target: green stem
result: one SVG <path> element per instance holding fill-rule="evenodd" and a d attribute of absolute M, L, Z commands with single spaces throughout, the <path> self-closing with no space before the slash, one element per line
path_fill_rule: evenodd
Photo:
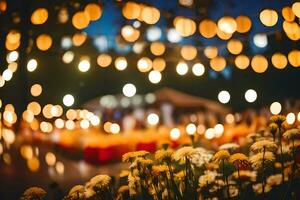
<path fill-rule="evenodd" d="M 222 168 L 225 184 L 226 182 L 226 186 L 227 198 L 230 199 L 230 194 L 229 189 L 228 178 L 225 172 L 225 162 L 223 158 L 222 161 Z"/>

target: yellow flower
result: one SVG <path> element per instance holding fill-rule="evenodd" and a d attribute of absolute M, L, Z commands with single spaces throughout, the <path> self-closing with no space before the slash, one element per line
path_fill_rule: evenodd
<path fill-rule="evenodd" d="M 136 162 L 145 167 L 153 164 L 153 160 L 149 159 L 146 159 L 142 157 L 138 157 L 136 160 Z"/>
<path fill-rule="evenodd" d="M 186 171 L 182 170 L 180 171 L 175 174 L 173 175 L 180 180 L 184 179 L 185 175 L 185 172 Z"/>
<path fill-rule="evenodd" d="M 286 119 L 286 117 L 282 115 L 274 115 L 276 116 L 272 116 L 270 119 L 271 122 L 277 124 L 279 126 L 283 125 L 282 124 Z"/>
<path fill-rule="evenodd" d="M 21 200 L 34 199 L 45 199 L 43 198 L 47 195 L 46 194 L 45 190 L 39 187 L 32 187 L 27 189 L 26 189 L 21 198 Z"/>
<path fill-rule="evenodd" d="M 163 172 L 167 172 L 168 170 L 168 166 L 166 165 L 154 165 L 156 166 L 152 166 L 152 169 L 153 173 L 158 174 L 162 173 Z"/>
<path fill-rule="evenodd" d="M 278 185 L 280 185 L 282 182 L 282 174 L 274 174 L 276 175 L 272 175 L 267 178 L 267 184 L 271 186 Z"/>
<path fill-rule="evenodd" d="M 183 160 L 187 157 L 191 156 L 197 153 L 197 150 L 192 147 L 190 147 L 186 146 L 188 147 L 183 147 L 177 150 L 173 155 L 173 159 L 177 161 Z"/>
<path fill-rule="evenodd" d="M 234 164 L 237 168 L 239 168 L 243 166 L 247 166 L 248 164 L 248 158 L 245 154 L 241 153 L 236 153 L 232 155 L 231 155 L 229 159 L 230 162 Z"/>
<path fill-rule="evenodd" d="M 125 162 L 131 162 L 137 157 L 143 157 L 149 154 L 149 152 L 148 151 L 140 150 L 142 151 L 137 151 L 125 153 L 122 157 L 122 161 Z"/>
<path fill-rule="evenodd" d="M 252 186 L 252 187 L 255 193 L 260 194 L 262 193 L 262 183 L 258 183 L 253 185 Z M 265 192 L 268 193 L 272 188 L 270 185 L 266 184 L 265 187 Z"/>
<path fill-rule="evenodd" d="M 124 185 L 122 186 L 118 189 L 118 193 L 123 193 L 129 191 L 129 186 L 128 185 Z"/>
<path fill-rule="evenodd" d="M 278 125 L 277 124 L 273 122 L 273 124 L 272 122 L 269 126 L 269 129 L 272 134 L 276 134 L 278 130 Z"/>
<path fill-rule="evenodd" d="M 162 161 L 167 160 L 165 159 L 169 159 L 171 158 L 173 154 L 173 150 L 169 149 L 165 150 L 166 149 L 160 149 L 162 150 L 157 150 L 155 153 L 155 160 Z"/>
<path fill-rule="evenodd" d="M 283 137 L 289 140 L 293 140 L 300 137 L 300 129 L 294 128 L 289 130 L 288 130 L 284 132 Z"/>
<path fill-rule="evenodd" d="M 274 153 L 266 151 L 268 152 L 265 152 L 265 155 L 263 155 L 263 152 L 260 152 L 250 157 L 250 159 L 249 159 L 252 164 L 252 166 L 254 169 L 258 169 L 262 167 L 262 165 L 263 159 L 265 163 L 273 162 L 275 159 Z"/>
<path fill-rule="evenodd" d="M 89 186 L 92 186 L 92 188 L 95 187 L 107 187 L 109 184 L 111 180 L 111 177 L 107 175 L 99 175 L 95 176 L 92 178 L 91 179 L 89 182 Z"/>
<path fill-rule="evenodd" d="M 76 185 L 69 191 L 69 195 L 71 195 L 75 193 L 77 194 L 80 193 L 84 193 L 84 192 L 85 189 L 83 185 Z"/>
<path fill-rule="evenodd" d="M 250 151 L 257 152 L 262 152 L 265 148 L 265 151 L 269 151 L 274 152 L 277 150 L 277 146 L 273 141 L 269 140 L 262 140 L 258 141 L 251 145 L 250 149 L 252 150 Z"/>
<path fill-rule="evenodd" d="M 240 179 L 245 180 L 256 181 L 257 173 L 256 171 L 245 170 L 241 170 L 239 171 L 240 177 Z M 232 175 L 234 179 L 238 179 L 239 178 L 238 175 L 238 171 L 235 171 Z"/>
<path fill-rule="evenodd" d="M 215 154 L 213 158 L 213 160 L 217 163 L 219 163 L 224 160 L 228 160 L 230 156 L 230 153 L 226 150 L 221 150 L 216 153 Z"/>

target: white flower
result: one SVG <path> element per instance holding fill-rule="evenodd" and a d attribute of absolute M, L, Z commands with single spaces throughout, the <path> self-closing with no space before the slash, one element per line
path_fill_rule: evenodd
<path fill-rule="evenodd" d="M 213 156 L 210 152 L 203 148 L 199 147 L 200 148 L 195 148 L 196 151 L 195 154 L 188 156 L 189 160 L 190 158 L 191 163 L 197 166 L 198 167 L 200 167 L 207 163 L 211 160 Z"/>
<path fill-rule="evenodd" d="M 212 184 L 215 180 L 218 175 L 219 174 L 215 171 L 210 171 L 208 170 L 204 172 L 204 175 L 200 176 L 199 180 L 199 184 L 200 188 L 204 187 L 208 184 Z"/>
<path fill-rule="evenodd" d="M 238 144 L 234 143 L 226 143 L 222 145 L 219 147 L 219 150 L 234 150 L 239 148 L 240 146 Z"/>
<path fill-rule="evenodd" d="M 193 147 L 185 146 L 187 147 L 183 147 L 177 150 L 173 155 L 173 159 L 177 161 L 183 160 L 187 157 L 189 157 L 197 153 L 197 149 L 196 151 Z"/>

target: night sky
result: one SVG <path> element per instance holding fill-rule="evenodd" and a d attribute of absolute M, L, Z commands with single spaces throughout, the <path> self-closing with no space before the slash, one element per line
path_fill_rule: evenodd
<path fill-rule="evenodd" d="M 190 73 L 182 77 L 176 74 L 175 68 L 180 56 L 179 47 L 184 44 L 194 44 L 199 50 L 209 45 L 218 46 L 220 54 L 226 57 L 229 53 L 226 49 L 226 42 L 217 38 L 207 39 L 201 37 L 198 30 L 194 36 L 184 39 L 178 44 L 168 44 L 171 50 L 166 53 L 167 67 L 163 74 L 162 81 L 156 85 L 151 84 L 147 78 L 147 74 L 141 74 L 136 67 L 137 59 L 151 54 L 147 48 L 140 56 L 130 52 L 130 45 L 120 49 L 114 39 L 120 34 L 120 28 L 125 24 L 132 24 L 132 21 L 127 21 L 122 17 L 119 3 L 111 0 L 100 1 L 103 6 L 103 15 L 98 21 L 92 22 L 85 32 L 90 36 L 87 42 L 81 47 L 71 47 L 75 54 L 75 60 L 70 64 L 64 64 L 61 59 L 62 54 L 67 50 L 60 49 L 60 41 L 63 36 L 72 35 L 75 31 L 71 24 L 59 25 L 55 22 L 56 5 L 61 5 L 63 1 L 14 0 L 9 2 L 10 13 L 18 12 L 23 20 L 31 11 L 40 6 L 50 7 L 50 14 L 48 22 L 44 25 L 35 27 L 23 21 L 17 25 L 11 24 L 11 17 L 1 15 L 1 35 L 0 39 L 1 51 L 1 63 L 0 68 L 1 72 L 6 68 L 4 42 L 5 35 L 10 28 L 15 26 L 28 35 L 28 40 L 33 39 L 41 33 L 48 33 L 54 38 L 54 45 L 47 52 L 41 52 L 33 45 L 29 54 L 21 54 L 21 63 L 12 80 L 0 89 L 0 97 L 4 103 L 13 103 L 20 111 L 29 101 L 36 100 L 42 103 L 62 104 L 62 97 L 69 92 L 75 96 L 75 107 L 80 107 L 84 102 L 101 95 L 122 93 L 122 86 L 128 82 L 136 84 L 138 93 L 143 94 L 154 91 L 163 87 L 171 87 L 192 94 L 216 100 L 219 91 L 226 90 L 231 93 L 231 101 L 227 104 L 236 110 L 240 110 L 251 107 L 256 108 L 269 104 L 274 101 L 281 101 L 288 98 L 300 99 L 300 69 L 289 66 L 283 70 L 275 69 L 271 64 L 269 56 L 276 52 L 280 52 L 286 55 L 293 49 L 299 48 L 299 42 L 292 42 L 284 34 L 281 27 L 282 23 L 281 8 L 292 3 L 292 0 L 279 0 L 275 1 L 267 0 L 229 0 L 197 1 L 195 8 L 186 8 L 179 5 L 176 0 L 160 1 L 156 0 L 138 1 L 148 3 L 160 9 L 161 13 L 161 20 L 155 25 L 162 29 L 163 33 L 161 41 L 166 42 L 166 29 L 172 25 L 172 20 L 175 16 L 182 15 L 196 19 L 197 23 L 203 19 L 210 18 L 216 21 L 222 16 L 227 15 L 233 16 L 246 15 L 252 19 L 252 27 L 249 33 L 243 35 L 235 33 L 233 38 L 242 39 L 244 46 L 244 54 L 251 56 L 257 54 L 262 54 L 268 57 L 269 65 L 267 72 L 260 74 L 254 73 L 250 66 L 247 70 L 241 70 L 232 65 L 232 55 L 228 59 L 226 69 L 221 73 L 217 73 L 210 70 L 208 59 L 204 57 L 203 51 L 198 52 L 198 59 L 206 66 L 206 71 L 203 77 L 197 77 Z M 105 68 L 97 67 L 96 58 L 102 52 L 107 52 L 115 58 L 118 54 L 126 56 L 129 64 L 125 71 L 119 72 L 112 66 Z M 272 8 L 279 11 L 279 20 L 275 27 L 265 27 L 259 20 L 258 12 L 265 8 Z M 268 33 L 268 42 L 267 48 L 259 49 L 253 44 L 252 39 L 256 33 Z M 80 73 L 76 67 L 81 56 L 89 56 L 91 60 L 91 69 L 86 73 Z M 244 98 L 244 92 L 249 89 L 255 89 L 258 94 L 258 100 L 253 104 L 247 103 Z M 30 86 L 35 83 L 40 83 L 43 87 L 43 94 L 37 98 L 31 97 L 29 91 Z M 25 71 L 27 58 L 36 58 L 39 63 L 38 69 L 32 73 Z M 100 36 L 104 36 L 108 41 L 108 46 L 100 48 L 95 45 L 95 40 Z M 141 26 L 146 30 L 147 26 Z M 142 39 L 146 40 L 143 34 Z"/>

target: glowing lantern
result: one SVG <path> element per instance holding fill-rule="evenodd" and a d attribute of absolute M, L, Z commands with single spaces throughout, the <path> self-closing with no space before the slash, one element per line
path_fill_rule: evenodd
<path fill-rule="evenodd" d="M 282 11 L 282 15 L 284 19 L 288 22 L 293 22 L 295 19 L 295 14 L 293 12 L 292 8 L 288 6 L 287 6 L 283 8 Z"/>
<path fill-rule="evenodd" d="M 252 58 L 251 63 L 252 69 L 257 73 L 262 73 L 266 71 L 268 67 L 268 62 L 266 58 L 264 56 L 260 55 L 256 55 Z"/>
<path fill-rule="evenodd" d="M 154 7 L 146 6 L 142 8 L 141 14 L 141 18 L 145 23 L 150 24 L 155 24 L 160 18 L 160 13 L 158 9 Z"/>
<path fill-rule="evenodd" d="M 210 65 L 212 69 L 218 72 L 223 71 L 226 66 L 226 61 L 224 57 L 218 56 L 210 60 Z"/>
<path fill-rule="evenodd" d="M 228 51 L 233 54 L 235 55 L 240 54 L 243 49 L 243 44 L 241 43 L 242 42 L 236 39 L 230 39 L 232 40 L 228 41 L 227 46 Z"/>
<path fill-rule="evenodd" d="M 218 49 L 216 47 L 212 46 L 207 46 L 204 50 L 204 54 L 206 57 L 211 59 L 216 57 L 218 54 Z"/>
<path fill-rule="evenodd" d="M 88 15 L 86 12 L 80 11 L 76 13 L 75 13 L 72 18 L 72 23 L 74 27 L 80 30 L 80 29 L 84 29 L 85 28 L 89 25 L 90 21 L 89 13 Z"/>
<path fill-rule="evenodd" d="M 39 167 L 40 167 L 40 163 L 38 159 L 39 158 L 34 157 L 28 160 L 27 161 L 27 166 L 30 171 L 34 172 L 38 171 Z"/>
<path fill-rule="evenodd" d="M 232 34 L 227 33 L 219 29 L 217 29 L 217 36 L 221 39 L 223 40 L 227 40 L 231 38 L 232 36 Z"/>
<path fill-rule="evenodd" d="M 293 51 L 289 52 L 288 57 L 289 63 L 294 67 L 299 67 L 300 65 L 300 51 L 298 50 L 291 50 Z"/>
<path fill-rule="evenodd" d="M 199 31 L 202 36 L 206 38 L 211 38 L 215 36 L 217 32 L 217 25 L 211 20 L 207 19 L 202 21 L 201 20 L 199 27 Z"/>
<path fill-rule="evenodd" d="M 235 58 L 235 63 L 236 67 L 238 67 L 240 69 L 245 69 L 249 66 L 250 62 L 249 58 L 245 55 L 240 55 Z"/>
<path fill-rule="evenodd" d="M 112 60 L 111 56 L 107 54 L 100 54 L 97 58 L 97 62 L 99 66 L 103 67 L 107 67 L 111 64 Z"/>
<path fill-rule="evenodd" d="M 122 13 L 125 18 L 130 19 L 135 19 L 139 17 L 141 12 L 141 8 L 140 5 L 134 2 L 128 1 L 130 2 L 126 2 L 122 9 Z"/>
<path fill-rule="evenodd" d="M 128 42 L 132 42 L 136 41 L 139 37 L 140 35 L 140 31 L 129 25 L 124 25 L 126 26 L 122 27 L 121 32 L 122 37 Z"/>
<path fill-rule="evenodd" d="M 166 66 L 166 63 L 164 59 L 162 58 L 155 58 L 153 61 L 152 66 L 153 64 L 153 69 L 160 72 L 164 70 Z"/>
<path fill-rule="evenodd" d="M 52 45 L 52 39 L 49 35 L 45 34 L 41 34 L 43 35 L 39 35 L 36 40 L 36 44 L 39 50 L 44 51 L 48 50 Z"/>
<path fill-rule="evenodd" d="M 187 46 L 183 46 L 181 49 L 181 56 L 186 60 L 193 60 L 197 55 L 197 50 L 194 46 L 190 45 L 185 45 Z"/>
<path fill-rule="evenodd" d="M 288 63 L 286 56 L 283 54 L 279 53 L 275 53 L 272 57 L 271 59 L 272 63 L 273 64 L 275 68 L 280 69 L 284 69 L 287 65 L 287 61 Z"/>
<path fill-rule="evenodd" d="M 42 92 L 42 86 L 39 84 L 34 84 L 33 86 L 32 84 L 30 91 L 32 96 L 36 97 L 40 95 Z"/>
<path fill-rule="evenodd" d="M 180 35 L 184 37 L 190 36 L 194 34 L 196 30 L 196 23 L 191 19 L 182 17 L 178 17 L 174 19 L 174 24 L 175 28 Z"/>
<path fill-rule="evenodd" d="M 237 32 L 241 33 L 245 33 L 249 31 L 251 27 L 252 23 L 249 17 L 241 15 L 242 16 L 238 16 L 236 19 L 237 27 Z"/>
<path fill-rule="evenodd" d="M 267 9 L 263 10 L 260 14 L 260 19 L 262 23 L 266 26 L 273 26 L 277 23 L 278 19 L 278 15 L 276 11 L 271 9 Z"/>
<path fill-rule="evenodd" d="M 218 28 L 222 31 L 228 34 L 230 34 L 234 33 L 237 29 L 237 24 L 234 18 L 233 18 L 229 16 L 226 16 L 222 17 L 222 18 L 218 20 Z"/>
<path fill-rule="evenodd" d="M 150 50 L 152 54 L 158 56 L 162 55 L 165 51 L 165 45 L 163 43 L 159 42 L 155 42 L 150 45 Z"/>
<path fill-rule="evenodd" d="M 293 13 L 299 18 L 300 18 L 300 2 L 295 2 L 294 4 L 293 2 L 292 9 Z"/>
<path fill-rule="evenodd" d="M 88 3 L 84 9 L 85 12 L 88 13 L 89 17 L 91 21 L 95 21 L 99 19 L 101 17 L 102 13 L 101 7 L 97 4 L 93 3 L 89 3 L 89 5 Z"/>
<path fill-rule="evenodd" d="M 47 21 L 48 17 L 48 13 L 47 9 L 43 8 L 39 8 L 37 9 L 33 12 L 31 16 L 31 20 L 32 24 L 36 25 L 40 25 L 45 23 Z"/>
<path fill-rule="evenodd" d="M 77 33 L 73 35 L 72 40 L 72 41 L 75 47 L 76 46 L 80 46 L 85 42 L 87 38 L 87 34 L 83 32 L 79 33 Z"/>
<path fill-rule="evenodd" d="M 147 72 L 151 70 L 152 68 L 152 62 L 149 58 L 145 57 L 144 57 L 140 59 L 139 59 L 137 64 L 138 68 L 139 71 L 142 72 Z"/>

